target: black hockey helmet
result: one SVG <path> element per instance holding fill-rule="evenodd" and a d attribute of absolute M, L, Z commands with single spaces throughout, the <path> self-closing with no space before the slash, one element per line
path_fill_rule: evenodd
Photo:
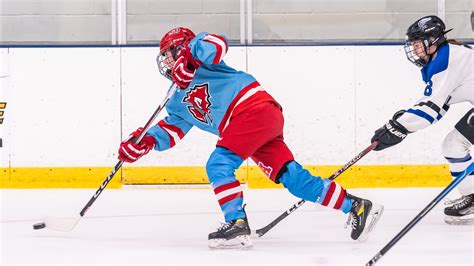
<path fill-rule="evenodd" d="M 419 19 L 409 26 L 406 33 L 406 37 L 405 52 L 409 61 L 420 67 L 426 65 L 429 61 L 424 60 L 417 56 L 414 50 L 413 41 L 419 40 L 422 42 L 423 48 L 426 54 L 431 57 L 435 52 L 430 54 L 428 48 L 434 45 L 438 48 L 442 45 L 447 41 L 445 34 L 451 30 L 446 31 L 446 27 L 443 21 L 439 17 L 431 15 L 432 16 L 426 16 Z"/>

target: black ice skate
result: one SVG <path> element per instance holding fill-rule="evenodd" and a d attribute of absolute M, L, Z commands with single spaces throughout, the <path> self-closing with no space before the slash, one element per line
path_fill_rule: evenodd
<path fill-rule="evenodd" d="M 247 218 L 240 218 L 235 220 L 225 223 L 215 232 L 209 234 L 209 247 L 216 249 L 230 249 L 235 248 L 239 249 L 248 248 L 252 247 L 252 243 L 250 237 L 251 232 L 250 228 L 248 224 Z"/>
<path fill-rule="evenodd" d="M 369 200 L 363 199 L 347 194 L 347 196 L 353 200 L 352 207 L 348 217 L 347 226 L 351 226 L 351 238 L 354 240 L 363 241 L 368 237 L 368 233 L 372 231 L 383 212 L 383 206 L 374 204 Z"/>
<path fill-rule="evenodd" d="M 474 224 L 474 194 L 469 194 L 471 195 L 464 196 L 458 199 L 453 201 L 448 201 L 444 203 L 451 206 L 444 208 L 445 218 L 445 223 L 453 225 L 469 225 Z"/>

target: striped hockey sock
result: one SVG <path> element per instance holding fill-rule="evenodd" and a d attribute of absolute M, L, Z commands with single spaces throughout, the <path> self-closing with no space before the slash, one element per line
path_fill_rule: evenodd
<path fill-rule="evenodd" d="M 336 209 L 342 210 L 344 213 L 348 213 L 352 206 L 352 200 L 346 196 L 346 191 L 337 183 L 333 181 L 329 181 L 331 182 L 326 186 L 327 182 L 326 182 L 320 198 L 321 205 Z"/>
<path fill-rule="evenodd" d="M 244 218 L 245 214 L 243 210 L 243 193 L 239 181 L 235 180 L 234 182 L 229 183 L 218 186 L 214 188 L 214 192 L 221 208 L 224 214 L 226 222 L 234 220 L 238 218 Z"/>

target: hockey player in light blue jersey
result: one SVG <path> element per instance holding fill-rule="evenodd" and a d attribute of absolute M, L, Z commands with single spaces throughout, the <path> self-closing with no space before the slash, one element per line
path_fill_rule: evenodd
<path fill-rule="evenodd" d="M 160 53 L 157 60 L 161 73 L 180 87 L 165 106 L 169 115 L 147 131 L 146 135 L 138 145 L 126 139 L 121 145 L 119 151 L 119 160 L 133 162 L 153 149 L 160 151 L 172 148 L 193 126 L 218 136 L 217 146 L 207 162 L 206 169 L 209 180 L 225 218 L 226 223 L 215 232 L 208 235 L 210 248 L 251 247 L 250 232 L 247 216 L 243 208 L 243 192 L 239 182 L 235 176 L 235 172 L 246 158 L 254 160 L 268 178 L 277 183 L 281 183 L 293 194 L 300 198 L 349 213 L 350 222 L 352 230 L 351 237 L 355 240 L 363 238 L 374 225 L 381 212 L 381 207 L 367 200 L 358 198 L 347 193 L 340 185 L 335 182 L 312 175 L 293 159 L 293 155 L 285 143 L 283 136 L 283 118 L 281 106 L 271 95 L 264 90 L 254 77 L 242 71 L 237 71 L 224 63 L 223 58 L 228 50 L 227 41 L 224 36 L 202 32 L 196 36 L 190 29 L 180 27 L 172 30 L 165 34 L 160 43 Z M 137 130 L 132 136 L 137 136 L 141 130 Z"/>
<path fill-rule="evenodd" d="M 371 141 L 379 140 L 380 144 L 374 150 L 382 150 L 399 143 L 410 133 L 423 129 L 439 121 L 445 114 L 451 105 L 464 102 L 474 105 L 474 50 L 468 46 L 453 40 L 447 40 L 446 35 L 447 31 L 444 22 L 436 16 L 426 16 L 413 23 L 407 30 L 405 50 L 408 60 L 421 68 L 422 79 L 427 84 L 422 93 L 422 98 L 411 108 L 397 112 L 389 122 L 376 131 Z M 470 154 L 474 141 L 474 107 L 462 117 L 445 139 L 442 146 L 443 154 L 450 166 L 451 174 L 454 178 L 474 162 Z M 444 211 L 446 216 L 445 221 L 449 224 L 474 224 L 474 173 L 471 173 L 458 187 L 461 198 L 448 204 Z"/>

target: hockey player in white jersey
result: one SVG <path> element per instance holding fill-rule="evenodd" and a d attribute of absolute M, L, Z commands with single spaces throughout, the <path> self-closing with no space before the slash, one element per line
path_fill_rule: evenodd
<path fill-rule="evenodd" d="M 447 40 L 446 35 L 447 31 L 444 22 L 436 16 L 427 16 L 418 20 L 409 27 L 406 34 L 405 52 L 409 61 L 420 67 L 423 80 L 426 84 L 422 97 L 411 109 L 398 111 L 394 114 L 393 118 L 375 132 L 372 141 L 379 139 L 380 143 L 374 150 L 382 150 L 399 143 L 409 134 L 418 131 L 435 123 L 443 117 L 451 105 L 464 102 L 468 102 L 474 105 L 474 50 L 468 46 L 453 40 Z M 472 108 L 459 120 L 452 131 L 446 136 L 442 145 L 442 151 L 449 164 L 452 177 L 454 178 L 474 162 L 470 154 L 474 141 L 474 108 Z M 474 224 L 474 173 L 471 173 L 458 187 L 459 191 L 462 196 L 460 199 L 450 202 L 444 211 L 446 224 Z"/>

